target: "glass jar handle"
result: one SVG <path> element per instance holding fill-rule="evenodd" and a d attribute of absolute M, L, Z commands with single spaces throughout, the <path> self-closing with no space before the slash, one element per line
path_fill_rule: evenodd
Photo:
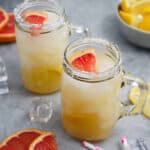
<path fill-rule="evenodd" d="M 128 74 L 124 74 L 123 79 L 125 85 L 130 85 L 132 87 L 138 87 L 140 90 L 140 94 L 138 98 L 138 102 L 137 100 L 136 104 L 132 104 L 128 103 L 129 104 L 122 103 L 121 106 L 122 106 L 121 109 L 121 113 L 120 118 L 124 116 L 134 115 L 142 113 L 144 105 L 145 105 L 148 92 L 148 87 L 144 80 L 143 80 L 139 78 L 137 78 Z"/>
<path fill-rule="evenodd" d="M 85 37 L 89 36 L 89 29 L 87 27 L 76 25 L 70 24 L 71 34 L 72 35 L 76 34 L 78 38 L 79 35 L 81 39 L 82 36 Z"/>

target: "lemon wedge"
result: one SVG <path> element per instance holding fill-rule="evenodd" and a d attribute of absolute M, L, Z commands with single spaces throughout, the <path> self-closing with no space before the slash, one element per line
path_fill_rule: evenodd
<path fill-rule="evenodd" d="M 137 26 L 139 28 L 145 31 L 150 31 L 150 13 L 146 15 L 145 15 L 142 20 L 142 21 L 139 22 Z"/>
<path fill-rule="evenodd" d="M 141 1 L 137 4 L 131 7 L 131 13 L 135 15 L 139 15 L 139 13 L 142 17 L 140 18 L 142 19 L 137 22 L 137 27 L 146 31 L 150 31 L 150 0 L 144 0 L 146 1 Z"/>
<path fill-rule="evenodd" d="M 133 16 L 129 13 L 125 12 L 121 10 L 119 12 L 120 17 L 127 23 L 130 24 L 132 24 Z"/>
<path fill-rule="evenodd" d="M 136 26 L 140 23 L 143 18 L 143 16 L 139 14 L 133 14 L 126 12 L 125 12 L 121 10 L 119 12 L 120 17 L 127 23 L 130 25 L 132 25 Z"/>
<path fill-rule="evenodd" d="M 132 90 L 129 91 L 129 93 L 128 97 L 131 103 L 136 104 L 137 100 L 138 102 L 138 98 L 140 95 L 140 91 L 138 87 L 134 87 L 130 89 Z M 150 83 L 148 84 L 149 90 L 146 102 L 143 110 L 143 114 L 147 117 L 150 118 Z"/>
<path fill-rule="evenodd" d="M 134 3 L 130 6 L 130 12 L 133 13 L 139 13 L 143 14 L 148 13 L 150 12 L 150 0 L 140 0 Z"/>
<path fill-rule="evenodd" d="M 131 7 L 132 6 L 139 2 L 139 1 L 143 1 L 141 0 L 122 0 L 121 5 L 121 9 L 126 12 L 129 12 Z"/>

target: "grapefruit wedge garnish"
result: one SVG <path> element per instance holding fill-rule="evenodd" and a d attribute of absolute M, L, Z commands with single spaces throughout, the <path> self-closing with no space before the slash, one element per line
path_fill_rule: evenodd
<path fill-rule="evenodd" d="M 16 37 L 15 30 L 14 15 L 13 13 L 8 13 L 9 18 L 8 22 L 5 26 L 0 32 L 0 42 L 10 42 L 15 41 Z"/>
<path fill-rule="evenodd" d="M 23 17 L 25 22 L 32 24 L 42 24 L 47 20 L 48 16 L 49 15 L 45 12 L 40 12 L 32 11 L 28 11 L 24 13 Z"/>
<path fill-rule="evenodd" d="M 25 22 L 34 25 L 32 24 L 36 25 L 35 24 L 39 26 L 34 26 L 30 27 L 31 32 L 32 30 L 31 35 L 36 36 L 40 34 L 42 27 L 42 26 L 47 19 L 48 17 L 48 13 L 44 12 L 30 11 L 28 11 L 24 13 L 23 17 Z"/>
<path fill-rule="evenodd" d="M 69 58 L 69 61 L 73 67 L 81 71 L 92 72 L 96 72 L 96 55 L 94 49 L 90 48 L 86 48 L 88 49 L 84 49 L 79 51 L 74 52 Z"/>
<path fill-rule="evenodd" d="M 24 129 L 19 131 L 18 131 L 12 134 L 5 139 L 0 145 L 0 150 L 28 150 L 29 147 L 32 142 L 38 137 L 44 133 L 44 131 L 37 129 Z"/>
<path fill-rule="evenodd" d="M 29 150 L 57 150 L 57 146 L 54 135 L 52 133 L 48 132 L 44 134 L 35 139 L 32 143 L 29 148 Z"/>
<path fill-rule="evenodd" d="M 9 19 L 9 17 L 5 10 L 1 8 L 0 9 L 0 31 L 4 28 L 7 23 Z"/>

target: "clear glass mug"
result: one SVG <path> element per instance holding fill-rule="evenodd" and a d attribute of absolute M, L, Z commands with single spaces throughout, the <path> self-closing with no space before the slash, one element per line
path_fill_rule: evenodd
<path fill-rule="evenodd" d="M 106 138 L 110 135 L 114 125 L 118 119 L 124 116 L 141 113 L 144 105 L 147 94 L 147 87 L 146 83 L 142 80 L 134 77 L 126 73 L 122 69 L 120 52 L 116 46 L 104 40 L 92 38 L 87 38 L 78 40 L 70 44 L 66 49 L 64 53 L 63 68 L 62 80 L 61 93 L 61 100 L 62 120 L 64 129 L 72 136 L 78 139 L 83 140 L 88 140 L 92 141 L 97 140 L 101 140 Z M 98 72 L 94 73 L 87 72 L 78 70 L 73 67 L 72 66 L 69 61 L 69 57 L 73 54 L 73 52 L 82 50 L 87 48 L 91 48 L 95 49 L 96 53 L 96 58 L 99 70 Z M 121 88 L 123 84 L 133 86 L 138 86 L 140 89 L 140 94 L 138 103 L 135 105 L 128 104 L 128 105 L 121 102 L 120 99 Z"/>
<path fill-rule="evenodd" d="M 17 47 L 19 52 L 20 60 L 20 65 L 22 77 L 23 82 L 25 87 L 29 90 L 36 93 L 45 94 L 53 92 L 59 89 L 62 70 L 62 59 L 64 50 L 69 40 L 72 33 L 78 33 L 78 35 L 87 35 L 87 29 L 79 26 L 75 26 L 68 22 L 63 7 L 55 0 L 27 0 L 16 7 L 14 11 L 15 17 L 16 29 Z M 47 21 L 43 25 L 34 24 L 30 24 L 24 21 L 24 14 L 30 12 L 38 12 L 47 13 L 48 17 Z"/>

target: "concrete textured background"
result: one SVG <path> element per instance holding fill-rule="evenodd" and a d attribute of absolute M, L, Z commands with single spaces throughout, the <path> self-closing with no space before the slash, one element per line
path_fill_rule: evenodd
<path fill-rule="evenodd" d="M 9 44 L 0 44 L 0 54 L 5 61 L 8 72 L 10 93 L 5 96 L 0 96 L 0 140 L 12 132 L 19 129 L 29 127 L 35 127 L 54 131 L 56 135 L 58 144 L 60 150 L 81 150 L 85 149 L 81 147 L 80 142 L 72 138 L 64 132 L 61 125 L 60 112 L 60 94 L 56 93 L 49 96 L 50 99 L 54 101 L 54 112 L 51 120 L 46 124 L 34 123 L 29 121 L 28 113 L 30 108 L 31 100 L 35 95 L 28 92 L 23 88 L 20 77 L 18 61 L 18 57 L 15 43 Z M 62 4 L 63 4 L 66 10 L 67 15 L 70 21 L 76 24 L 82 24 L 89 27 L 93 32 L 93 36 L 103 38 L 109 40 L 118 44 L 122 54 L 123 67 L 128 71 L 137 76 L 141 76 L 143 78 L 147 81 L 150 81 L 150 50 L 142 48 L 137 47 L 127 42 L 122 36 L 119 31 L 118 27 L 118 23 L 116 18 L 115 13 L 116 0 L 62 0 Z M 120 150 L 119 139 L 122 134 L 125 134 L 131 141 L 138 137 L 143 137 L 150 148 L 150 120 L 147 119 L 140 115 L 121 119 L 117 122 L 112 134 L 107 140 L 96 142 L 96 144 L 101 146 L 106 150 Z M 0 0 L 0 6 L 11 12 L 15 6 L 23 0 Z"/>

